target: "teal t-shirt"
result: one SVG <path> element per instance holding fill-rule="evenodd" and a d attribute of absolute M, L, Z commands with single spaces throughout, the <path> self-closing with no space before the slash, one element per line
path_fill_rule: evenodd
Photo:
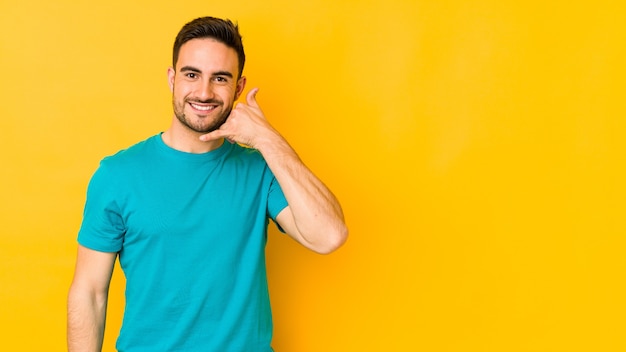
<path fill-rule="evenodd" d="M 116 346 L 119 351 L 181 351 L 260 352 L 271 351 L 272 324 L 265 265 L 265 248 L 269 218 L 274 219 L 287 205 L 283 192 L 259 152 L 226 142 L 216 150 L 202 154 L 193 154 L 177 151 L 164 144 L 159 134 L 103 160 L 89 183 L 83 221 L 78 236 L 78 242 L 85 247 L 102 252 L 119 252 L 120 265 L 126 277 L 126 306 L 121 330 Z"/>

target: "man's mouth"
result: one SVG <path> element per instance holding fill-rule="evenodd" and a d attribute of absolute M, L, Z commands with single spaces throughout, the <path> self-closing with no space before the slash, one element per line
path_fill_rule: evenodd
<path fill-rule="evenodd" d="M 217 108 L 217 105 L 209 104 L 205 104 L 193 103 L 191 102 L 189 103 L 192 108 L 199 111 L 207 112 Z"/>

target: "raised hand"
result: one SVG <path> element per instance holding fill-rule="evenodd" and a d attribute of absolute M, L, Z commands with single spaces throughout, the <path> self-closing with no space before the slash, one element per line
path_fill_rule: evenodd
<path fill-rule="evenodd" d="M 341 206 L 330 190 L 306 167 L 297 154 L 289 144 L 267 121 L 256 100 L 258 88 L 254 88 L 246 95 L 247 104 L 239 103 L 234 107 L 225 123 L 217 130 L 200 136 L 201 141 L 212 141 L 222 138 L 246 145 L 257 150 L 261 153 L 282 189 L 289 205 L 277 215 L 276 220 L 281 227 L 293 238 L 306 247 L 319 253 L 329 253 L 343 244 L 347 237 L 347 231 Z"/>
<path fill-rule="evenodd" d="M 212 141 L 220 138 L 224 138 L 232 142 L 243 144 L 252 148 L 259 149 L 260 144 L 270 141 L 279 136 L 278 132 L 271 126 L 265 117 L 256 99 L 256 95 L 259 89 L 254 88 L 248 92 L 246 99 L 246 104 L 238 103 L 234 107 L 225 123 L 219 129 L 200 136 L 200 140 L 205 141 Z"/>

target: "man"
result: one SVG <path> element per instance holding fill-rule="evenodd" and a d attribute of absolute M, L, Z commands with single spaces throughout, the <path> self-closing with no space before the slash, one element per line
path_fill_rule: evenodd
<path fill-rule="evenodd" d="M 122 327 L 116 346 L 119 351 L 271 351 L 272 325 L 266 278 L 264 252 L 269 218 L 285 232 L 307 248 L 319 253 L 330 253 L 346 241 L 347 231 L 339 202 L 315 175 L 308 170 L 288 143 L 266 120 L 256 100 L 257 88 L 247 93 L 246 102 L 232 106 L 244 90 L 246 78 L 242 76 L 245 56 L 237 26 L 227 20 L 205 17 L 190 22 L 181 29 L 174 43 L 173 66 L 168 71 L 169 86 L 173 94 L 174 117 L 168 130 L 103 160 L 90 182 L 82 225 L 78 237 L 79 244 L 75 274 L 68 297 L 68 346 L 70 351 L 101 351 L 109 285 L 115 260 L 118 256 L 126 278 L 126 305 Z"/>

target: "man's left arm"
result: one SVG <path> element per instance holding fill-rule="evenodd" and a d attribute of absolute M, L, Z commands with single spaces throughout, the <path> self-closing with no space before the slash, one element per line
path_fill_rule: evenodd
<path fill-rule="evenodd" d="M 321 180 L 312 173 L 301 160 L 295 151 L 281 135 L 269 124 L 255 99 L 258 89 L 254 88 L 247 94 L 247 104 L 239 103 L 232 111 L 226 122 L 217 130 L 201 136 L 201 140 L 207 141 L 223 138 L 255 148 L 262 154 L 281 187 L 289 205 L 279 213 L 276 220 L 281 227 L 292 237 L 306 247 L 316 252 L 325 254 L 333 251 L 342 245 L 347 238 L 348 232 L 341 207 L 337 199 Z"/>

